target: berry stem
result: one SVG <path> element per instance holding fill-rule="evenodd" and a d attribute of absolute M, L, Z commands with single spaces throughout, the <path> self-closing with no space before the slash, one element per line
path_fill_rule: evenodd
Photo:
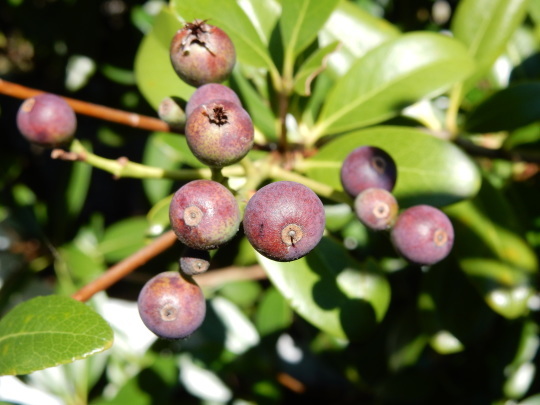
<path fill-rule="evenodd" d="M 127 177 L 134 178 L 150 178 L 180 180 L 208 179 L 212 178 L 212 171 L 208 168 L 192 169 L 170 170 L 145 165 L 130 161 L 124 157 L 116 159 L 107 159 L 94 154 L 88 151 L 78 140 L 74 140 L 69 151 L 58 149 L 54 149 L 51 154 L 52 159 L 58 159 L 76 161 L 82 161 L 102 170 L 112 173 L 117 178 Z M 224 173 L 228 176 L 242 175 L 244 170 L 238 165 L 226 167 Z"/>
<path fill-rule="evenodd" d="M 463 97 L 463 84 L 456 84 L 451 90 L 449 100 L 449 106 L 446 113 L 445 122 L 446 128 L 450 134 L 450 136 L 452 139 L 456 137 L 458 133 L 458 127 L 457 118 L 462 97 Z"/>
<path fill-rule="evenodd" d="M 177 240 L 177 238 L 173 231 L 168 231 L 140 250 L 113 266 L 109 268 L 106 272 L 96 279 L 83 287 L 78 291 L 72 295 L 72 298 L 82 302 L 89 300 L 93 295 L 108 288 L 142 265 L 171 247 Z"/>
<path fill-rule="evenodd" d="M 294 172 L 286 170 L 276 165 L 272 165 L 269 172 L 269 177 L 276 180 L 294 181 L 303 184 L 311 189 L 320 196 L 334 201 L 348 204 L 352 206 L 354 201 L 344 192 L 336 190 L 332 187 L 320 182 L 316 181 Z"/>
<path fill-rule="evenodd" d="M 183 128 L 172 127 L 163 121 L 157 118 L 138 114 L 87 102 L 71 98 L 60 96 L 71 106 L 76 113 L 89 116 L 103 120 L 117 123 L 136 128 L 152 131 L 179 133 L 183 133 Z M 21 99 L 26 99 L 46 92 L 44 91 L 27 87 L 1 79 L 0 80 L 0 93 L 9 96 Z"/>

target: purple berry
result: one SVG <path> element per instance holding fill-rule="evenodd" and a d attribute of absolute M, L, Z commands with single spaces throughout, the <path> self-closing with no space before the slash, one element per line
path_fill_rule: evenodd
<path fill-rule="evenodd" d="M 230 101 L 235 103 L 242 107 L 242 103 L 236 93 L 230 88 L 224 85 L 217 83 L 208 83 L 198 88 L 191 96 L 187 103 L 185 110 L 187 117 L 191 114 L 195 108 L 204 103 L 217 99 Z"/>
<path fill-rule="evenodd" d="M 20 107 L 17 114 L 17 125 L 22 135 L 31 142 L 44 146 L 53 147 L 68 142 L 73 138 L 77 124 L 76 116 L 73 110 L 62 97 L 52 94 L 45 93 L 30 98 L 24 101 Z"/>
<path fill-rule="evenodd" d="M 356 198 L 354 204 L 354 210 L 359 220 L 367 227 L 374 230 L 385 230 L 390 228 L 394 223 L 397 217 L 398 211 L 398 203 L 394 196 L 386 190 L 378 188 L 368 188 L 360 193 Z"/>
<path fill-rule="evenodd" d="M 176 33 L 172 40 L 170 48 L 170 57 L 173 68 L 180 78 L 190 85 L 197 87 L 207 83 L 221 83 L 229 77 L 236 62 L 236 57 L 234 45 L 227 34 L 219 28 L 208 24 L 202 20 L 194 20 L 192 23 L 188 23 Z"/>
<path fill-rule="evenodd" d="M 214 100 L 197 106 L 188 117 L 185 128 L 186 140 L 191 151 L 200 161 L 209 166 L 219 168 L 230 165 L 239 161 L 251 150 L 254 142 L 254 126 L 248 113 L 236 103 L 228 100 Z"/>
<path fill-rule="evenodd" d="M 241 214 L 236 199 L 228 189 L 219 183 L 211 180 L 195 180 L 186 184 L 176 191 L 170 205 L 169 214 L 171 226 L 180 241 L 191 248 L 202 250 L 215 249 L 223 245 L 233 238 L 239 229 Z"/>
<path fill-rule="evenodd" d="M 180 259 L 180 267 L 183 273 L 189 275 L 194 275 L 202 273 L 207 271 L 210 265 L 210 253 L 206 250 L 200 250 L 187 247 L 183 253 Z"/>
<path fill-rule="evenodd" d="M 265 257 L 278 261 L 293 261 L 306 255 L 318 244 L 322 237 L 325 226 L 325 215 L 322 203 L 316 194 L 309 188 L 299 183 L 288 181 L 278 181 L 267 185 L 258 190 L 250 199 L 245 209 L 243 225 L 246 237 L 254 248 Z"/>
<path fill-rule="evenodd" d="M 187 337 L 200 327 L 205 317 L 206 307 L 205 297 L 201 289 L 192 278 L 182 275 L 174 270 L 158 274 L 149 280 L 142 289 L 138 298 L 138 308 L 141 319 L 148 329 L 161 338 L 172 339 L 182 339 Z"/>
<path fill-rule="evenodd" d="M 441 211 L 434 207 L 427 205 L 418 205 L 404 210 L 398 217 L 391 231 L 391 240 L 399 254 L 414 264 L 429 265 L 437 263 L 446 257 L 452 249 L 454 238 L 454 233 L 452 224 L 448 217 Z"/>
<path fill-rule="evenodd" d="M 344 189 L 351 197 L 355 198 L 359 193 L 368 188 L 381 188 L 391 192 L 395 185 L 397 177 L 397 169 L 394 160 L 388 153 L 381 149 L 373 146 L 362 146 L 355 149 L 347 156 L 342 165 L 340 175 L 341 183 Z"/>

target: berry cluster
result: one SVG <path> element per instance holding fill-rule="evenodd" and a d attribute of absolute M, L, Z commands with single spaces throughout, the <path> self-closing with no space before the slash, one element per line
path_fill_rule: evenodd
<path fill-rule="evenodd" d="M 361 146 L 352 151 L 345 159 L 340 172 L 343 189 L 354 199 L 354 210 L 357 217 L 364 225 L 373 230 L 389 230 L 391 240 L 398 253 L 410 262 L 420 265 L 432 265 L 444 259 L 449 253 L 453 245 L 454 234 L 452 224 L 447 216 L 437 208 L 427 205 L 419 205 L 408 208 L 399 213 L 398 202 L 392 193 L 397 179 L 397 169 L 394 160 L 385 150 L 372 146 Z"/>

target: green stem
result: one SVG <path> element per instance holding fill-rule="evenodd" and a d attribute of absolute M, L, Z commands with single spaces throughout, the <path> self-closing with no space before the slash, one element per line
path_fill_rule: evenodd
<path fill-rule="evenodd" d="M 276 180 L 294 181 L 303 184 L 311 189 L 320 196 L 337 202 L 345 203 L 351 205 L 353 204 L 353 201 L 348 195 L 343 192 L 336 190 L 332 187 L 324 183 L 319 182 L 306 177 L 300 174 L 283 169 L 277 165 L 273 165 L 270 170 L 269 177 Z"/>
<path fill-rule="evenodd" d="M 244 184 L 237 192 L 236 198 L 242 213 L 243 214 L 246 205 L 252 193 L 256 191 L 259 188 L 260 184 L 266 180 L 272 164 L 270 157 L 257 161 L 255 164 L 247 158 L 242 159 L 240 163 L 244 169 L 246 182 Z"/>
<path fill-rule="evenodd" d="M 450 103 L 448 109 L 446 113 L 446 127 L 453 140 L 458 134 L 458 125 L 457 120 L 459 109 L 461 103 L 463 90 L 463 84 L 458 84 L 453 87 L 450 94 Z"/>
<path fill-rule="evenodd" d="M 179 180 L 177 181 L 200 179 L 212 179 L 212 172 L 210 168 L 192 169 L 170 170 L 148 166 L 130 161 L 126 158 L 112 159 L 107 159 L 94 154 L 88 151 L 78 140 L 74 140 L 71 146 L 70 152 L 56 149 L 52 154 L 53 158 L 68 160 L 76 160 L 86 162 L 92 166 L 111 173 L 118 178 L 126 177 L 135 178 L 145 178 L 166 179 Z M 224 168 L 222 174 L 227 177 L 232 176 L 238 176 L 243 174 L 243 170 L 240 166 L 237 165 Z"/>

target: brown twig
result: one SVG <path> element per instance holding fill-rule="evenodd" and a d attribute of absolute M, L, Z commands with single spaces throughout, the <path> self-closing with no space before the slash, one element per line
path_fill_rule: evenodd
<path fill-rule="evenodd" d="M 151 243 L 135 253 L 111 267 L 103 274 L 95 280 L 88 284 L 72 295 L 72 298 L 82 302 L 89 300 L 93 295 L 108 288 L 148 261 L 172 246 L 177 239 L 173 231 L 168 231 L 156 239 Z"/>
<path fill-rule="evenodd" d="M 259 280 L 267 278 L 267 274 L 261 266 L 256 264 L 251 266 L 245 267 L 232 266 L 213 270 L 193 276 L 201 287 L 217 287 L 227 282 L 247 280 Z"/>
<path fill-rule="evenodd" d="M 170 126 L 159 118 L 142 115 L 121 110 L 66 97 L 61 96 L 73 109 L 77 113 L 108 121 L 117 123 L 141 129 L 153 131 L 181 133 L 183 129 Z M 0 80 L 0 93 L 9 96 L 21 99 L 26 99 L 44 93 L 44 91 L 27 87 L 1 79 Z"/>

